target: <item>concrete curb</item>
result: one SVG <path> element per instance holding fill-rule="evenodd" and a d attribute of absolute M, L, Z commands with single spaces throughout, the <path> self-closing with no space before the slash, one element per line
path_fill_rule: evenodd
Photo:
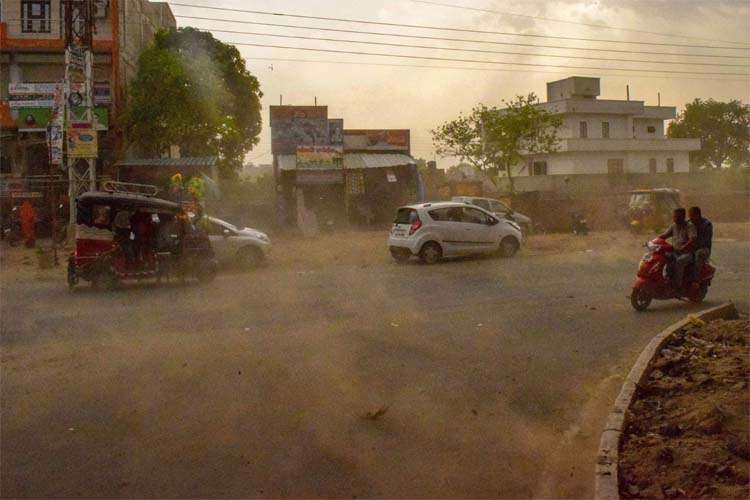
<path fill-rule="evenodd" d="M 620 439 L 626 422 L 627 411 L 631 404 L 637 388 L 647 377 L 652 361 L 673 334 L 688 325 L 693 317 L 707 322 L 723 318 L 727 319 L 736 318 L 738 314 L 734 304 L 730 302 L 703 311 L 697 314 L 690 314 L 684 319 L 670 326 L 655 336 L 640 354 L 626 379 L 607 419 L 600 440 L 595 469 L 595 499 L 600 500 L 612 500 L 619 499 L 619 490 L 618 475 Z"/>

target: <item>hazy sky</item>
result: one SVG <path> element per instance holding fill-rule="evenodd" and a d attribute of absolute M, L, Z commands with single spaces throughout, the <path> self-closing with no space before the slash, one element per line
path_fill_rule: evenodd
<path fill-rule="evenodd" d="M 247 158 L 255 163 L 271 162 L 268 105 L 277 104 L 282 94 L 284 104 L 313 104 L 315 97 L 329 108 L 329 117 L 343 117 L 347 128 L 411 128 L 413 156 L 435 159 L 429 131 L 438 124 L 472 108 L 476 103 L 497 104 L 518 94 L 533 92 L 545 99 L 545 82 L 576 75 L 602 75 L 602 98 L 625 99 L 625 86 L 629 83 L 631 98 L 655 105 L 660 91 L 662 104 L 680 107 L 696 97 L 750 101 L 750 78 L 728 81 L 721 77 L 707 76 L 691 79 L 676 74 L 665 78 L 644 78 L 642 74 L 613 71 L 521 67 L 441 61 L 418 60 L 238 46 L 251 72 L 259 78 L 263 92 L 263 131 L 260 144 Z M 378 21 L 548 35 L 700 45 L 732 45 L 720 41 L 736 41 L 750 46 L 750 0 L 559 0 L 555 1 L 433 0 L 440 3 L 646 31 L 693 36 L 703 40 L 667 37 L 423 4 L 409 0 L 174 0 L 179 3 Z M 224 41 L 451 58 L 612 68 L 631 67 L 685 71 L 748 73 L 750 69 L 750 50 L 726 50 L 610 44 L 376 26 L 190 8 L 173 5 L 173 13 L 205 17 L 359 30 L 551 45 L 627 49 L 682 53 L 741 55 L 748 59 L 692 58 L 688 60 L 741 65 L 745 67 L 686 66 L 598 61 L 376 46 L 215 32 Z M 178 18 L 178 26 L 348 39 L 519 52 L 656 60 L 685 61 L 678 56 L 620 54 L 398 38 L 358 34 L 338 33 Z M 345 62 L 486 68 L 481 70 L 353 65 Z M 452 160 L 438 160 L 442 167 L 450 165 Z M 324 62 L 286 61 L 282 59 L 299 59 Z"/>

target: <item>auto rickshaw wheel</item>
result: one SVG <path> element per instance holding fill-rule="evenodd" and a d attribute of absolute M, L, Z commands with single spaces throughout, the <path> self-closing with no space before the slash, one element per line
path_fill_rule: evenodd
<path fill-rule="evenodd" d="M 75 263 L 74 259 L 72 257 L 68 260 L 67 275 L 67 282 L 69 290 L 73 290 L 78 282 L 78 278 L 76 274 Z"/>
<path fill-rule="evenodd" d="M 95 273 L 92 279 L 92 283 L 93 287 L 100 290 L 109 291 L 116 289 L 119 284 L 119 281 L 114 271 L 110 266 L 102 266 L 102 268 Z"/>

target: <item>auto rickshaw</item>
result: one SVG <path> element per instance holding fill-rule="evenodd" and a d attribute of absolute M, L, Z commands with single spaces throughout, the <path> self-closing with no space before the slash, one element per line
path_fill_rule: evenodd
<path fill-rule="evenodd" d="M 218 266 L 209 240 L 206 234 L 195 226 L 180 204 L 140 194 L 101 191 L 84 193 L 76 199 L 75 249 L 68 259 L 68 285 L 71 290 L 82 279 L 101 289 L 112 289 L 125 280 L 155 278 L 159 283 L 163 280 L 194 278 L 201 282 L 208 282 L 216 276 Z"/>
<path fill-rule="evenodd" d="M 671 188 L 658 188 L 654 189 L 643 189 L 631 191 L 627 213 L 627 220 L 630 228 L 633 233 L 653 232 L 662 230 L 670 224 L 673 210 L 681 206 L 679 190 Z"/>

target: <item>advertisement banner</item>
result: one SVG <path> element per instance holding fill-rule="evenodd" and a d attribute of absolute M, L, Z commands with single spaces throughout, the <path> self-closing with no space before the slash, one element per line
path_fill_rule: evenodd
<path fill-rule="evenodd" d="M 67 60 L 69 69 L 78 73 L 83 74 L 85 70 L 86 53 L 83 48 L 72 45 L 70 45 L 66 51 Z"/>
<path fill-rule="evenodd" d="M 296 160 L 297 170 L 324 170 L 341 169 L 343 166 L 343 148 L 340 146 L 298 146 L 296 154 Z"/>
<path fill-rule="evenodd" d="M 93 129 L 70 128 L 67 133 L 68 145 L 68 158 L 97 158 L 98 154 L 97 132 Z"/>
<path fill-rule="evenodd" d="M 59 84 L 57 83 L 27 83 L 20 82 L 16 83 L 9 83 L 9 94 L 12 95 L 35 94 L 42 94 L 53 95 Z"/>
<path fill-rule="evenodd" d="M 50 164 L 58 166 L 62 165 L 63 155 L 63 140 L 62 127 L 57 125 L 50 125 L 47 130 L 47 138 L 49 150 Z"/>
<path fill-rule="evenodd" d="M 344 146 L 347 151 L 397 151 L 408 152 L 410 149 L 410 131 L 406 129 L 359 130 L 348 129 L 344 131 Z"/>
<path fill-rule="evenodd" d="M 328 119 L 329 137 L 329 143 L 333 145 L 343 145 L 344 125 L 344 119 Z"/>
<path fill-rule="evenodd" d="M 295 154 L 297 146 L 306 146 L 328 144 L 329 140 L 329 132 L 326 106 L 270 106 L 270 121 L 272 141 L 272 153 L 277 154 Z"/>
<path fill-rule="evenodd" d="M 54 105 L 53 101 L 58 90 L 62 90 L 63 83 L 10 83 L 8 87 L 9 91 L 9 103 L 11 108 L 30 107 L 50 107 Z M 111 87 L 109 82 L 105 81 L 93 82 L 92 90 L 93 96 L 93 101 L 95 105 L 107 105 L 112 103 Z M 70 84 L 71 93 L 84 94 L 84 84 L 79 82 L 75 82 Z"/>

